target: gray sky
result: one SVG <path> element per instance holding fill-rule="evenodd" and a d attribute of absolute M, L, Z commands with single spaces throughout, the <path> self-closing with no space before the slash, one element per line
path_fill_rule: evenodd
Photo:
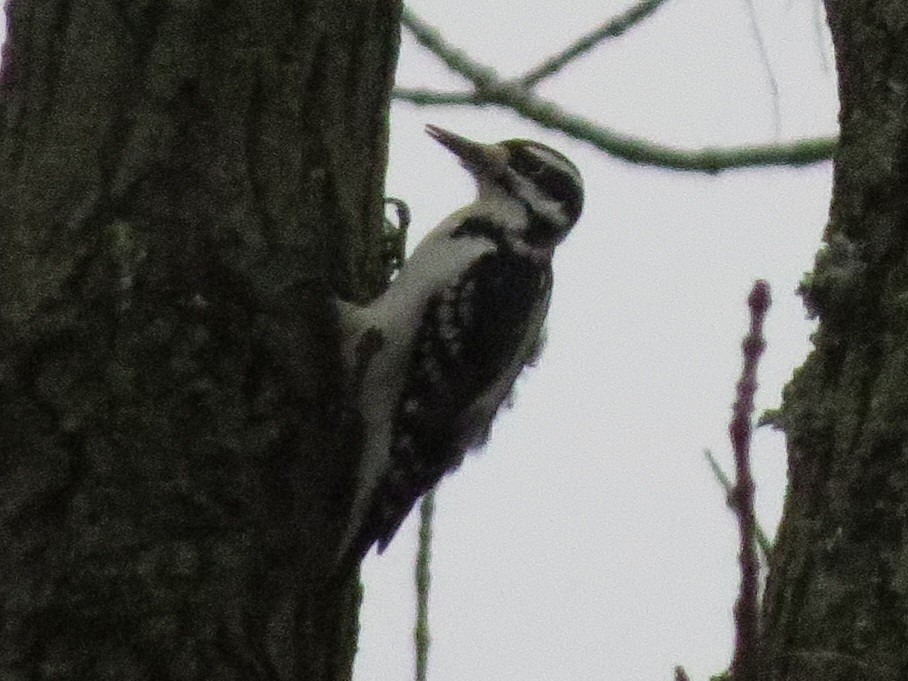
<path fill-rule="evenodd" d="M 809 323 L 793 290 L 811 264 L 826 220 L 832 164 L 807 168 L 737 171 L 713 177 L 631 166 L 497 110 L 426 109 L 398 103 L 393 110 L 388 194 L 406 199 L 414 213 L 411 246 L 447 213 L 471 199 L 471 182 L 449 155 L 421 132 L 427 121 L 485 141 L 514 137 L 535 137 L 570 155 L 586 175 L 587 205 L 584 216 L 556 258 L 556 281 L 547 348 L 539 367 L 523 375 L 514 408 L 498 419 L 491 444 L 445 481 L 439 494 L 430 610 L 432 637 L 429 677 L 433 681 L 550 679 L 554 681 L 669 679 L 674 664 L 684 664 L 694 680 L 725 669 L 732 645 L 731 610 L 738 582 L 735 525 L 701 452 L 707 446 L 730 468 L 727 427 L 747 320 L 745 300 L 755 277 L 769 279 L 775 300 L 767 322 L 768 349 L 760 369 L 759 409 L 777 406 L 782 387 L 808 350 Z M 587 56 L 541 89 L 546 96 L 617 131 L 685 148 L 768 142 L 776 139 L 772 100 L 744 0 L 671 0 L 649 22 Z M 453 3 L 414 0 L 409 7 L 474 57 L 513 77 L 631 3 L 555 1 L 514 3 L 499 1 Z M 779 91 L 780 140 L 834 134 L 837 109 L 829 36 L 816 30 L 817 0 L 754 0 Z M 357 681 L 412 679 L 414 514 L 382 557 L 369 556 L 364 567 L 365 592 Z M 760 430 L 753 441 L 760 519 L 771 533 L 779 520 L 784 491 L 785 453 L 781 434 Z M 433 57 L 406 38 L 400 60 L 399 85 L 447 88 L 460 85 Z"/>
<path fill-rule="evenodd" d="M 731 609 L 738 581 L 734 523 L 701 454 L 707 446 L 730 468 L 727 426 L 747 320 L 745 299 L 754 278 L 769 279 L 775 300 L 767 324 L 768 348 L 760 370 L 759 409 L 777 406 L 782 386 L 807 352 L 810 325 L 793 290 L 812 262 L 826 219 L 832 164 L 807 168 L 737 171 L 713 177 L 631 166 L 494 109 L 419 109 L 402 103 L 393 108 L 388 194 L 406 199 L 414 213 L 411 246 L 444 215 L 471 199 L 471 182 L 448 154 L 421 132 L 427 121 L 485 141 L 514 137 L 535 137 L 567 153 L 583 170 L 588 193 L 585 215 L 556 259 L 556 284 L 546 354 L 519 384 L 515 407 L 498 418 L 491 444 L 445 482 L 439 492 L 433 563 L 431 681 L 492 680 L 617 681 L 670 678 L 673 665 L 684 664 L 693 680 L 725 668 L 732 648 Z M 615 130 L 670 145 L 692 148 L 773 141 L 775 132 L 772 100 L 744 0 L 670 0 L 654 19 L 582 59 L 540 89 L 546 96 Z M 442 28 L 446 38 L 506 75 L 516 75 L 631 3 L 554 0 L 433 2 L 414 0 L 409 4 L 422 18 Z M 780 139 L 834 134 L 837 109 L 831 51 L 825 27 L 817 29 L 818 0 L 753 0 L 779 89 Z M 357 681 L 412 679 L 413 561 L 416 525 L 412 515 L 384 556 L 366 558 L 365 590 Z M 784 490 L 785 456 L 782 436 L 761 429 L 753 440 L 760 518 L 769 532 L 778 524 Z M 398 83 L 408 86 L 456 87 L 459 82 L 407 36 L 403 45 Z"/>

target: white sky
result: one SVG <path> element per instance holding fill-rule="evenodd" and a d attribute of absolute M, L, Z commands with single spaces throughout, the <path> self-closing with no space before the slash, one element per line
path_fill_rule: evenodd
<path fill-rule="evenodd" d="M 556 258 L 556 283 L 547 348 L 540 365 L 520 382 L 515 407 L 499 419 L 490 445 L 445 482 L 438 497 L 432 585 L 430 680 L 611 681 L 670 679 L 674 664 L 683 664 L 694 681 L 725 669 L 731 652 L 731 610 L 737 586 L 735 526 L 701 453 L 708 446 L 731 469 L 726 431 L 747 321 L 745 299 L 755 277 L 769 279 L 775 300 L 767 324 L 768 348 L 760 370 L 759 410 L 777 405 L 782 387 L 808 350 L 809 323 L 793 290 L 811 263 L 826 220 L 832 164 L 796 169 L 734 171 L 714 177 L 631 166 L 495 109 L 421 109 L 398 103 L 393 110 L 388 194 L 406 199 L 414 213 L 411 246 L 444 215 L 471 199 L 471 183 L 456 163 L 421 131 L 428 121 L 487 142 L 510 137 L 534 137 L 561 149 L 583 169 L 587 190 L 586 214 Z M 670 0 L 652 20 L 580 60 L 541 90 L 567 108 L 623 133 L 688 148 L 773 141 L 773 104 L 743 0 Z M 631 3 L 610 1 L 585 4 L 563 0 L 429 2 L 414 0 L 409 4 L 421 17 L 442 28 L 448 39 L 506 75 L 516 75 Z M 781 140 L 835 133 L 837 107 L 828 34 L 817 29 L 818 0 L 754 0 L 780 93 Z M 413 561 L 417 526 L 413 515 L 383 556 L 367 558 L 356 681 L 412 679 Z M 778 433 L 760 430 L 754 440 L 759 515 L 767 531 L 774 531 L 781 512 L 785 470 L 784 440 Z M 398 81 L 404 86 L 455 87 L 458 81 L 407 36 L 403 44 Z"/>

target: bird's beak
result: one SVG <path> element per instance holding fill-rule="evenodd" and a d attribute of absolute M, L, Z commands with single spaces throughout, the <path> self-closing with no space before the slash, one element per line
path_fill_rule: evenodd
<path fill-rule="evenodd" d="M 465 167 L 473 173 L 495 174 L 502 171 L 507 161 L 504 150 L 495 145 L 487 145 L 475 142 L 442 128 L 432 125 L 427 125 L 425 130 L 431 137 L 457 156 Z"/>

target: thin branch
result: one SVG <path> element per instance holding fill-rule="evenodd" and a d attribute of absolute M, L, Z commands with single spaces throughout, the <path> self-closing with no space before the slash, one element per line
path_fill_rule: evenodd
<path fill-rule="evenodd" d="M 800 140 L 788 143 L 688 150 L 664 146 L 622 134 L 599 125 L 587 119 L 564 112 L 559 106 L 518 88 L 502 85 L 495 88 L 487 87 L 473 96 L 462 93 L 435 93 L 419 90 L 397 90 L 394 94 L 395 99 L 421 106 L 441 104 L 480 106 L 493 105 L 510 109 L 544 127 L 561 132 L 575 139 L 586 142 L 609 155 L 631 163 L 654 166 L 672 170 L 715 173 L 733 169 L 779 165 L 790 166 L 802 166 L 830 160 L 838 141 L 831 137 Z"/>
<path fill-rule="evenodd" d="M 739 526 L 741 583 L 739 595 L 734 610 L 736 638 L 731 674 L 735 681 L 756 681 L 759 673 L 759 619 L 758 600 L 760 567 L 754 544 L 755 528 L 754 495 L 755 487 L 750 468 L 750 448 L 757 367 L 765 346 L 762 329 L 766 313 L 770 305 L 770 291 L 767 281 L 757 280 L 748 298 L 751 320 L 749 332 L 743 343 L 744 364 L 737 388 L 737 396 L 733 409 L 733 416 L 729 431 L 735 458 L 736 482 L 733 495 Z"/>
<path fill-rule="evenodd" d="M 780 93 L 778 83 L 771 65 L 768 52 L 763 35 L 760 29 L 753 0 L 744 0 L 748 13 L 751 29 L 758 51 L 760 60 L 763 65 L 772 104 L 774 136 L 777 140 L 781 133 Z"/>
<path fill-rule="evenodd" d="M 557 105 L 541 98 L 517 83 L 501 81 L 493 70 L 482 65 L 446 43 L 438 31 L 420 20 L 409 10 L 405 10 L 402 20 L 420 44 L 430 50 L 454 71 L 468 80 L 475 89 L 474 93 L 441 93 L 419 90 L 396 90 L 395 99 L 423 106 L 445 104 L 478 106 L 491 105 L 507 108 L 544 127 L 559 131 L 575 139 L 587 142 L 603 152 L 631 163 L 657 166 L 665 169 L 713 173 L 739 168 L 778 165 L 801 166 L 831 159 L 837 143 L 835 138 L 815 138 L 780 144 L 686 150 L 656 144 L 613 131 L 585 118 L 567 113 Z"/>
<path fill-rule="evenodd" d="M 598 46 L 603 41 L 620 36 L 653 14 L 667 0 L 642 0 L 621 14 L 606 21 L 586 35 L 580 38 L 561 52 L 550 57 L 515 81 L 524 88 L 531 88 L 544 79 L 556 73 L 569 63 Z"/>
<path fill-rule="evenodd" d="M 830 61 L 827 55 L 826 49 L 827 45 L 827 35 L 824 31 L 828 26 L 825 15 L 825 9 L 822 2 L 813 2 L 813 9 L 814 37 L 821 65 L 824 73 L 828 73 L 831 68 Z"/>
<path fill-rule="evenodd" d="M 732 484 L 728 476 L 715 458 L 710 449 L 704 449 L 704 455 L 711 470 L 714 476 L 724 490 L 730 505 L 733 498 L 732 496 L 734 489 Z"/>
<path fill-rule="evenodd" d="M 734 502 L 734 488 L 729 478 L 716 459 L 712 452 L 708 449 L 704 449 L 704 455 L 711 470 L 714 476 L 725 492 L 729 506 L 733 506 Z M 759 523 L 755 518 L 755 539 L 760 549 L 762 559 L 764 564 L 768 564 L 772 550 L 772 545 Z"/>
<path fill-rule="evenodd" d="M 431 577 L 430 570 L 431 553 L 432 521 L 434 510 L 434 490 L 430 490 L 422 499 L 420 510 L 419 541 L 415 573 L 417 604 L 416 622 L 414 632 L 416 659 L 416 666 L 415 677 L 416 681 L 426 681 L 430 638 L 428 616 L 428 600 Z"/>
<path fill-rule="evenodd" d="M 408 28 L 418 43 L 434 54 L 453 71 L 464 77 L 478 88 L 488 83 L 498 82 L 499 78 L 494 70 L 479 63 L 468 56 L 466 52 L 450 45 L 442 37 L 440 31 L 418 18 L 409 8 L 405 7 L 402 12 L 401 23 Z"/>
<path fill-rule="evenodd" d="M 420 106 L 455 105 L 465 105 L 478 106 L 486 103 L 475 94 L 466 92 L 439 92 L 417 88 L 398 88 L 394 89 L 392 95 L 394 99 L 411 103 Z"/>

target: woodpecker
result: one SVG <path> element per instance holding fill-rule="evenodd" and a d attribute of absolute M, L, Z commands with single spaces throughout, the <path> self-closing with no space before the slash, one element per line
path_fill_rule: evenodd
<path fill-rule="evenodd" d="M 363 449 L 348 533 L 341 545 L 339 559 L 351 554 L 360 559 L 374 543 L 382 553 L 417 500 L 462 463 L 466 453 L 485 443 L 498 408 L 507 401 L 517 376 L 539 353 L 552 289 L 552 257 L 579 217 L 583 202 L 582 178 L 576 166 L 560 153 L 540 143 L 519 138 L 485 145 L 429 124 L 426 133 L 454 154 L 475 180 L 478 194 L 473 202 L 448 216 L 421 241 L 382 296 L 366 306 L 339 305 L 345 337 L 345 356 L 355 404 L 363 423 Z"/>

